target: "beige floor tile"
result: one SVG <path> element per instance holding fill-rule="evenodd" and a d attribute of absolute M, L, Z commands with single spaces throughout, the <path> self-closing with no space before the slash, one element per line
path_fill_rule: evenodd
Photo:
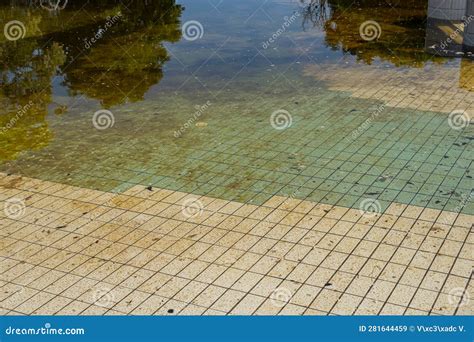
<path fill-rule="evenodd" d="M 37 315 L 52 315 L 56 314 L 63 308 L 72 302 L 72 300 L 64 297 L 58 296 L 56 296 L 39 308 L 35 310 L 32 314 Z"/>
<path fill-rule="evenodd" d="M 370 217 L 357 210 L 276 196 L 259 206 L 166 190 L 136 186 L 122 194 L 106 193 L 24 178 L 18 185 L 19 189 L 5 189 L 0 186 L 0 200 L 14 196 L 28 197 L 28 214 L 20 221 L 10 220 L 0 213 L 0 225 L 7 225 L 0 234 L 0 260 L 5 271 L 0 276 L 1 296 L 4 314 L 45 314 L 218 315 L 229 314 L 284 315 L 333 315 L 472 314 L 472 305 L 464 300 L 460 293 L 474 291 L 469 281 L 474 263 L 473 249 L 474 235 L 470 234 L 473 216 L 392 203 L 384 213 Z M 197 198 L 203 205 L 204 211 L 195 217 L 184 217 L 181 204 L 187 198 Z M 33 186 L 43 192 L 22 191 Z"/>
<path fill-rule="evenodd" d="M 275 291 L 283 281 L 281 279 L 267 276 L 265 276 L 249 291 L 252 293 L 263 297 L 267 297 L 271 295 L 273 291 Z"/>
<path fill-rule="evenodd" d="M 209 286 L 205 283 L 194 281 L 189 282 L 184 288 L 173 297 L 173 299 L 183 302 L 189 303 L 191 302 Z"/>
<path fill-rule="evenodd" d="M 282 309 L 282 305 L 285 305 L 285 303 L 281 303 L 283 304 L 281 305 L 275 305 L 275 301 L 273 299 L 267 298 L 258 308 L 253 314 L 256 315 L 264 316 L 277 315 Z"/>
<path fill-rule="evenodd" d="M 362 302 L 359 305 L 355 313 L 357 315 L 378 315 L 382 308 L 385 302 L 377 300 L 368 298 L 364 298 Z"/>
<path fill-rule="evenodd" d="M 54 296 L 55 295 L 44 292 L 38 292 L 30 298 L 14 308 L 14 310 L 20 312 L 24 314 L 33 314 L 35 310 L 37 310 L 45 304 L 50 301 L 53 300 Z"/>
<path fill-rule="evenodd" d="M 409 306 L 413 309 L 425 311 L 430 311 L 433 306 L 437 296 L 437 292 L 422 289 L 418 289 Z"/>
<path fill-rule="evenodd" d="M 376 280 L 373 285 L 369 292 L 367 294 L 367 298 L 380 300 L 381 301 L 386 301 L 388 298 L 391 292 L 395 286 L 395 283 L 385 281 L 381 280 Z"/>
<path fill-rule="evenodd" d="M 189 316 L 196 316 L 203 315 L 206 310 L 206 308 L 190 304 L 191 305 L 187 305 L 184 309 L 180 311 L 180 315 Z"/>
<path fill-rule="evenodd" d="M 83 314 L 84 310 L 85 310 L 91 305 L 89 304 L 84 302 L 78 301 L 73 301 L 67 305 L 57 312 L 58 315 L 76 315 Z"/>
<path fill-rule="evenodd" d="M 404 311 L 405 311 L 405 307 L 388 303 L 386 303 L 383 307 L 380 313 L 380 315 L 403 315 Z"/>
<path fill-rule="evenodd" d="M 208 308 L 212 306 L 214 302 L 216 302 L 218 298 L 220 298 L 226 290 L 224 288 L 215 286 L 213 285 L 209 285 L 206 289 L 197 296 L 191 303 L 195 305 L 203 306 L 204 307 L 208 307 Z"/>
<path fill-rule="evenodd" d="M 232 310 L 229 314 L 238 315 L 249 315 L 253 314 L 262 303 L 265 299 L 262 297 L 250 294 L 247 294 Z"/>
<path fill-rule="evenodd" d="M 162 297 L 154 295 L 152 295 L 146 299 L 141 303 L 137 306 L 131 312 L 132 315 L 151 315 L 160 309 L 168 300 L 167 298 Z"/>
<path fill-rule="evenodd" d="M 180 313 L 186 306 L 188 304 L 174 300 L 169 300 L 160 308 L 153 314 L 156 315 L 162 315 L 160 316 L 167 315 L 176 315 Z"/>
<path fill-rule="evenodd" d="M 338 301 L 339 299 L 342 295 L 342 293 L 334 291 L 325 288 L 320 291 L 320 292 L 311 305 L 310 308 L 317 310 L 326 312 L 330 312 L 333 307 Z"/>
<path fill-rule="evenodd" d="M 287 280 L 294 281 L 292 282 L 304 283 L 316 269 L 316 267 L 311 265 L 301 264 L 301 263 L 295 267 L 291 273 L 287 276 Z"/>
<path fill-rule="evenodd" d="M 458 306 L 459 303 L 461 303 L 462 299 L 458 301 L 455 300 L 452 295 L 441 293 L 433 306 L 432 312 L 435 314 L 444 315 L 454 315 Z"/>
<path fill-rule="evenodd" d="M 136 290 L 132 292 L 127 296 L 121 300 L 116 303 L 112 308 L 114 310 L 127 314 L 129 314 L 147 299 L 151 296 L 147 293 Z"/>
<path fill-rule="evenodd" d="M 231 268 L 229 268 L 218 278 L 215 280 L 213 284 L 219 286 L 227 288 L 230 288 L 245 272 L 245 271 L 237 269 Z"/>
<path fill-rule="evenodd" d="M 290 303 L 298 305 L 304 307 L 309 307 L 309 306 L 314 300 L 322 289 L 318 287 L 309 285 L 302 285 L 298 290 L 292 297 Z"/>
<path fill-rule="evenodd" d="M 331 311 L 332 314 L 343 315 L 352 315 L 363 299 L 364 298 L 348 294 L 343 294 L 339 299 Z"/>
<path fill-rule="evenodd" d="M 233 290 L 228 290 L 210 307 L 213 309 L 228 313 L 229 312 L 239 303 L 246 294 L 244 292 Z"/>
<path fill-rule="evenodd" d="M 396 285 L 387 301 L 391 303 L 391 304 L 400 305 L 406 307 L 408 306 L 414 295 L 417 290 L 417 288 L 410 286 L 399 284 L 397 285 Z"/>
<path fill-rule="evenodd" d="M 296 316 L 300 316 L 305 312 L 306 308 L 296 305 L 291 304 L 287 304 L 279 313 L 279 315 L 292 316 L 292 315 Z"/>

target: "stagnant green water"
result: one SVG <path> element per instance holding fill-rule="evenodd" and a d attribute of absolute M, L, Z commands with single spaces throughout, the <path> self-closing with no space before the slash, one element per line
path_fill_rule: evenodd
<path fill-rule="evenodd" d="M 348 78 L 357 67 L 403 73 L 418 69 L 435 75 L 447 71 L 460 78 L 459 87 L 465 102 L 474 103 L 472 83 L 461 81 L 463 69 L 472 75 L 472 60 L 435 57 L 425 52 L 427 1 L 385 3 L 381 5 L 376 1 L 327 1 L 317 2 L 245 0 L 239 1 L 188 0 L 190 1 L 132 1 L 127 7 L 115 1 L 89 1 L 87 5 L 76 1 L 57 11 L 21 4 L 0 7 L 1 25 L 14 20 L 23 22 L 26 37 L 13 41 L 0 37 L 1 82 L 0 101 L 0 171 L 108 191 L 123 191 L 136 184 L 149 185 L 260 205 L 275 194 L 357 208 L 363 198 L 376 198 L 385 209 L 392 201 L 474 214 L 471 198 L 472 182 L 472 125 L 456 131 L 447 124 L 448 113 L 389 106 L 382 100 L 351 96 L 351 90 L 336 90 L 318 76 L 318 70 L 336 69 L 347 70 Z M 366 20 L 375 20 L 381 25 L 382 34 L 378 40 L 368 42 L 360 38 L 359 27 Z M 113 125 L 102 131 L 93 125 L 94 113 L 103 108 L 113 114 Z M 270 117 L 275 111 L 287 118 L 285 129 L 275 129 Z M 197 37 L 183 30 L 187 22 L 198 28 Z"/>

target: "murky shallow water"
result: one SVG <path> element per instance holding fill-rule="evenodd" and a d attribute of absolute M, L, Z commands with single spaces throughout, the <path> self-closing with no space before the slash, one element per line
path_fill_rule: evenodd
<path fill-rule="evenodd" d="M 25 24 L 25 37 L 15 41 L 2 38 L 0 54 L 2 62 L 0 126 L 0 170 L 107 191 L 122 191 L 137 183 L 259 204 L 276 194 L 347 206 L 358 206 L 361 198 L 377 198 L 384 208 L 393 201 L 436 208 L 474 213 L 470 199 L 472 186 L 472 126 L 452 130 L 446 120 L 453 109 L 470 110 L 474 101 L 474 65 L 469 58 L 444 58 L 425 53 L 425 45 L 432 39 L 427 27 L 427 1 L 408 2 L 379 5 L 375 0 L 353 5 L 348 1 L 323 1 L 324 7 L 296 1 L 168 1 L 152 1 L 149 6 L 133 1 L 126 7 L 114 1 L 101 1 L 101 5 L 68 4 L 60 12 L 26 6 L 0 7 L 2 22 L 17 20 Z M 368 20 L 380 24 L 381 36 L 373 41 L 362 40 L 359 27 Z M 97 110 L 108 110 L 112 114 L 104 122 L 92 120 Z M 101 123 L 111 127 L 96 129 Z"/>

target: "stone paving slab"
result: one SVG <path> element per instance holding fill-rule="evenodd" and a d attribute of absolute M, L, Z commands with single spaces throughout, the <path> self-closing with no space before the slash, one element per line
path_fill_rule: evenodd
<path fill-rule="evenodd" d="M 464 315 L 473 314 L 472 294 L 473 240 L 473 216 L 392 202 L 383 213 L 346 208 L 275 195 L 262 205 L 247 204 L 168 190 L 137 185 L 123 193 L 111 193 L 0 173 L 0 256 L 1 260 L 0 299 L 2 315 L 171 315 L 224 315 L 228 314 L 259 315 Z"/>

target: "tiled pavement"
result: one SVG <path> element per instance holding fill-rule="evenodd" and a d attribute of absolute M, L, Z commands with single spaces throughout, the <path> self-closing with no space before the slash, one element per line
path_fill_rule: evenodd
<path fill-rule="evenodd" d="M 351 97 L 383 101 L 386 106 L 407 109 L 416 109 L 422 111 L 434 111 L 444 113 L 450 113 L 455 110 L 472 108 L 474 101 L 474 64 L 471 60 L 460 59 L 447 62 L 441 67 L 436 64 L 427 64 L 422 68 L 388 68 L 387 64 L 373 65 L 367 65 L 351 62 L 344 65 L 332 65 L 328 64 L 318 65 L 307 65 L 303 74 L 325 82 L 332 91 L 342 91 L 351 93 Z"/>
<path fill-rule="evenodd" d="M 0 242 L 1 272 L 0 288 L 1 314 L 145 314 L 217 315 L 232 314 L 293 314 L 320 315 L 375 314 L 452 315 L 473 314 L 472 296 L 473 236 L 472 232 L 473 216 L 402 204 L 392 203 L 383 214 L 366 213 L 353 209 L 276 196 L 261 205 L 247 204 L 136 185 L 121 195 L 0 173 Z"/>

